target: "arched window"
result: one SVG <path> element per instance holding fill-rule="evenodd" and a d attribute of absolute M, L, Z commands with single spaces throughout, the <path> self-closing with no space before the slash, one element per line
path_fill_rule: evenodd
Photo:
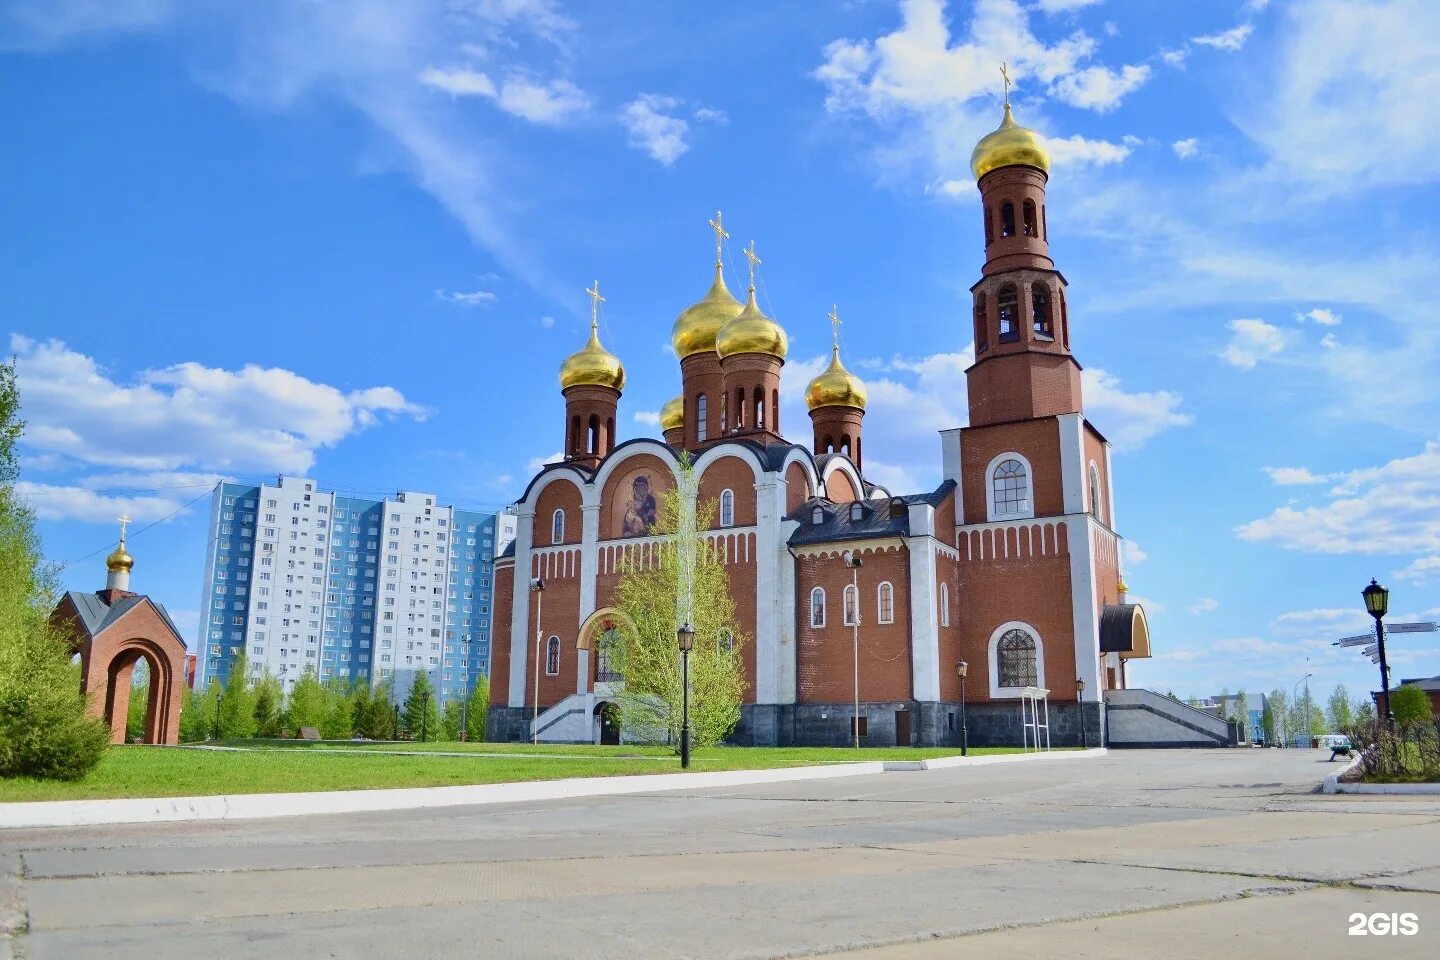
<path fill-rule="evenodd" d="M 614 445 L 614 417 L 606 419 L 604 442 L 606 451 Z"/>
<path fill-rule="evenodd" d="M 950 624 L 950 615 L 949 592 L 947 583 L 942 582 L 939 586 L 939 609 L 940 625 L 947 628 Z"/>
<path fill-rule="evenodd" d="M 1089 466 L 1090 507 L 1089 512 L 1098 520 L 1102 519 L 1101 502 L 1102 504 L 1099 477 L 1099 472 L 1096 464 L 1092 461 Z"/>
<path fill-rule="evenodd" d="M 1014 204 L 1007 200 L 1001 205 L 1001 227 L 1000 236 L 1004 238 L 1014 237 L 1016 232 Z"/>
<path fill-rule="evenodd" d="M 707 418 L 707 396 L 704 394 L 699 394 L 696 403 L 696 433 L 697 441 L 705 441 L 708 435 Z"/>
<path fill-rule="evenodd" d="M 879 584 L 877 588 L 877 622 L 884 624 L 894 623 L 894 606 L 893 587 L 891 583 L 887 581 Z"/>
<path fill-rule="evenodd" d="M 858 501 L 853 501 L 850 507 L 850 520 L 853 522 L 858 522 L 862 520 L 864 515 L 862 502 Z"/>
<path fill-rule="evenodd" d="M 598 452 L 599 448 L 599 443 L 600 423 L 598 415 L 592 414 L 589 419 L 588 430 L 588 441 L 587 452 L 592 453 Z"/>
<path fill-rule="evenodd" d="M 603 632 L 596 640 L 596 682 L 623 682 L 623 676 L 617 669 L 614 661 L 621 642 L 621 637 L 618 631 L 612 628 Z"/>
<path fill-rule="evenodd" d="M 1064 293 L 1062 289 L 1059 296 L 1060 310 L 1060 318 L 1062 330 L 1062 338 L 1064 346 L 1068 350 L 1070 346 L 1068 322 L 1068 315 Z"/>
<path fill-rule="evenodd" d="M 1042 239 L 1046 240 L 1048 243 L 1048 222 L 1046 214 L 1046 206 L 1042 203 L 1040 212 L 1041 216 Z"/>
<path fill-rule="evenodd" d="M 743 429 L 745 425 L 744 406 L 745 399 L 743 388 L 737 388 L 735 392 L 735 399 L 733 411 L 733 424 L 732 429 Z"/>
<path fill-rule="evenodd" d="M 734 495 L 731 490 L 727 489 L 720 494 L 719 517 L 721 527 L 730 527 L 734 525 Z"/>
<path fill-rule="evenodd" d="M 564 541 L 565 531 L 565 517 L 563 509 L 556 509 L 552 516 L 552 544 L 559 544 Z"/>
<path fill-rule="evenodd" d="M 721 407 L 720 408 L 720 428 L 722 436 L 728 429 L 728 397 L 722 392 L 720 396 Z"/>
<path fill-rule="evenodd" d="M 985 243 L 987 247 L 993 242 L 992 221 L 991 210 L 987 206 L 984 211 L 984 235 Z"/>
<path fill-rule="evenodd" d="M 815 525 L 819 525 L 823 523 L 825 519 L 825 513 L 823 507 L 815 507 L 812 512 L 812 523 Z"/>
<path fill-rule="evenodd" d="M 993 520 L 1019 516 L 1032 516 L 1030 481 L 1026 465 L 1018 459 L 1012 457 L 1004 459 L 994 467 L 991 479 L 992 505 Z"/>
<path fill-rule="evenodd" d="M 842 434 L 840 441 L 839 452 L 848 457 L 851 453 L 851 442 L 848 434 Z"/>
<path fill-rule="evenodd" d="M 832 436 L 826 435 L 823 439 L 821 453 L 833 453 L 835 449 L 834 441 Z"/>
<path fill-rule="evenodd" d="M 1038 282 L 1033 284 L 1031 289 L 1033 330 L 1035 334 L 1053 340 L 1053 325 L 1050 300 L 1048 288 L 1043 284 Z"/>
<path fill-rule="evenodd" d="M 581 453 L 581 434 L 580 417 L 576 415 L 571 418 L 570 434 L 568 448 L 567 448 L 571 456 Z"/>
<path fill-rule="evenodd" d="M 988 349 L 987 301 L 986 294 L 982 291 L 977 294 L 974 307 L 974 317 L 976 352 L 981 353 Z"/>
<path fill-rule="evenodd" d="M 825 606 L 826 602 L 825 591 L 819 587 L 814 587 L 810 595 L 810 624 L 812 628 L 823 628 L 826 624 L 826 611 Z"/>
<path fill-rule="evenodd" d="M 764 429 L 766 425 L 766 403 L 764 389 L 757 386 L 754 390 L 754 425 L 756 429 Z"/>
<path fill-rule="evenodd" d="M 1024 235 L 1030 237 L 1037 237 L 1039 233 L 1037 226 L 1036 210 L 1034 202 L 1030 198 L 1023 201 L 1023 227 Z"/>
<path fill-rule="evenodd" d="M 1034 637 L 1023 628 L 1011 628 L 1002 635 L 996 647 L 997 669 L 997 685 L 1002 688 L 1018 688 L 1038 685 L 1037 645 Z"/>
<path fill-rule="evenodd" d="M 780 431 L 780 409 L 778 389 L 772 390 L 770 407 L 771 415 L 771 430 L 778 434 Z"/>
<path fill-rule="evenodd" d="M 547 640 L 545 670 L 546 676 L 555 676 L 559 674 L 560 668 L 560 639 L 556 636 L 552 636 Z"/>
<path fill-rule="evenodd" d="M 1013 342 L 1019 339 L 1018 326 L 1018 292 L 1016 286 L 1012 284 L 1006 284 L 1000 288 L 998 296 L 999 320 L 999 342 Z"/>
<path fill-rule="evenodd" d="M 859 616 L 858 591 L 854 584 L 844 587 L 842 607 L 843 621 L 844 626 L 857 626 Z"/>
<path fill-rule="evenodd" d="M 732 631 L 728 628 L 722 628 L 719 632 L 717 639 L 717 649 L 721 656 L 729 656 L 733 654 L 734 650 L 734 640 Z"/>

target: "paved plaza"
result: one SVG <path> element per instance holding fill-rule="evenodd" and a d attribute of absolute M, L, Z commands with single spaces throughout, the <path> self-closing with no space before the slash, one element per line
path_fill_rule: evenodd
<path fill-rule="evenodd" d="M 1440 950 L 1440 798 L 1322 796 L 1313 791 L 1330 766 L 1323 751 L 1124 751 L 1082 761 L 883 774 L 823 781 L 498 806 L 249 821 L 16 831 L 0 834 L 0 870 L 17 874 L 30 930 L 15 941 L 15 953 L 31 960 L 250 958 L 649 957 L 739 958 L 833 955 L 851 958 L 1114 957 L 1435 957 Z M 1421 931 L 1413 936 L 1347 936 L 1351 913 L 1416 913 Z"/>

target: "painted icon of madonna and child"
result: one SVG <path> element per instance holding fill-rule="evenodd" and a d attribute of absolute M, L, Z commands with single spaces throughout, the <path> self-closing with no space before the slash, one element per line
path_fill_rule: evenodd
<path fill-rule="evenodd" d="M 632 483 L 631 498 L 627 504 L 623 515 L 621 536 L 628 537 L 651 535 L 657 522 L 657 501 L 652 491 L 648 476 L 642 474 L 636 476 Z"/>

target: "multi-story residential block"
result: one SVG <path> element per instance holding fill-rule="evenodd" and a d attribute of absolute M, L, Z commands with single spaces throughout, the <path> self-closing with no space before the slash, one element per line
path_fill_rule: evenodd
<path fill-rule="evenodd" d="M 309 666 L 324 680 L 336 677 L 377 686 L 389 679 L 395 698 L 402 700 L 417 671 L 428 672 L 441 700 L 468 695 L 477 679 L 488 674 L 493 564 L 497 548 L 497 515 L 440 505 L 433 494 L 405 491 L 391 499 L 371 500 L 320 490 L 310 478 L 280 477 L 274 486 L 218 483 L 212 500 L 197 684 L 227 678 L 232 661 L 244 650 L 251 674 L 272 673 L 288 690 Z"/>

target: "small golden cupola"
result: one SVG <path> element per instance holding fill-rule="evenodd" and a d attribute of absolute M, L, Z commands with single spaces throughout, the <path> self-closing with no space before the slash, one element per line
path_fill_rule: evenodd
<path fill-rule="evenodd" d="M 742 305 L 732 294 L 725 283 L 723 272 L 723 241 L 730 235 L 723 228 L 722 212 L 717 211 L 715 219 L 708 222 L 716 237 L 716 256 L 712 286 L 704 298 L 688 307 L 678 315 L 672 328 L 672 345 L 680 361 L 698 353 L 713 352 L 716 348 L 716 339 L 721 327 L 741 313 Z"/>
<path fill-rule="evenodd" d="M 1034 167 L 1047 174 L 1050 167 L 1050 158 L 1037 133 L 1016 123 L 1013 117 L 1009 100 L 1010 78 L 1002 65 L 1005 88 L 1004 114 L 1000 126 L 979 141 L 972 152 L 971 169 L 977 181 L 990 171 L 1004 166 L 1021 165 Z"/>
<path fill-rule="evenodd" d="M 788 348 L 788 339 L 783 328 L 761 311 L 756 300 L 755 268 L 760 262 L 753 241 L 744 252 L 749 262 L 749 293 L 745 309 L 722 328 L 717 336 L 717 348 L 724 386 L 721 398 L 720 421 L 725 435 L 745 434 L 763 444 L 783 442 L 780 420 L 780 373 Z"/>
<path fill-rule="evenodd" d="M 120 517 L 120 535 L 117 548 L 106 557 L 107 576 L 106 590 L 128 591 L 130 573 L 134 565 L 134 558 L 128 551 L 126 545 L 126 529 L 130 521 L 127 514 Z"/>
<path fill-rule="evenodd" d="M 598 336 L 598 309 L 604 298 L 599 294 L 598 281 L 586 292 L 592 299 L 592 315 L 589 339 L 583 348 L 566 358 L 560 368 L 559 379 L 566 402 L 565 459 L 594 470 L 615 445 L 615 423 L 619 400 L 625 384 L 625 372 L 620 360 L 601 345 Z"/>
<path fill-rule="evenodd" d="M 754 280 L 754 267 L 761 262 L 754 252 L 754 242 L 744 251 L 750 262 L 751 279 L 747 301 L 742 311 L 722 327 L 716 336 L 716 348 L 722 360 L 741 354 L 766 354 L 783 361 L 788 351 L 788 338 L 783 328 L 761 311 L 756 300 L 756 290 Z"/>
<path fill-rule="evenodd" d="M 684 445 L 684 396 L 671 399 L 663 405 L 660 414 L 660 425 L 665 442 L 677 448 Z"/>
<path fill-rule="evenodd" d="M 828 367 L 809 382 L 806 391 L 806 402 L 814 429 L 814 450 L 816 454 L 840 453 L 850 457 L 857 467 L 861 465 L 861 434 L 868 393 L 864 383 L 844 367 L 839 355 L 838 332 L 841 323 L 836 308 L 832 307 L 829 317 L 832 327 L 832 358 Z"/>

